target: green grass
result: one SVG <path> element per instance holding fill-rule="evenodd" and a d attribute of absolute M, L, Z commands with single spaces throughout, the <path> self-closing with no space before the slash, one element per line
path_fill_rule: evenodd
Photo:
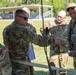
<path fill-rule="evenodd" d="M 47 62 L 44 50 L 44 48 L 36 45 L 34 45 L 35 53 L 36 58 L 33 62 L 41 64 L 46 64 L 47 66 Z M 3 39 L 2 34 L 4 28 L 12 22 L 13 21 L 0 21 L 0 43 L 4 44 L 3 43 Z M 35 75 L 47 75 L 48 73 L 48 69 L 38 68 L 39 67 L 34 67 L 34 71 Z M 38 34 L 40 34 L 40 27 L 42 27 L 42 25 L 41 21 L 33 21 L 36 28 Z M 71 57 L 69 57 L 68 68 L 73 69 L 73 61 Z M 48 57 L 49 55 L 49 47 L 48 45 L 47 49 Z M 45 23 L 47 22 L 49 21 L 45 21 Z M 71 75 L 70 73 L 69 75 Z"/>
<path fill-rule="evenodd" d="M 4 28 L 12 22 L 13 21 L 9 21 L 5 20 L 5 21 L 0 20 L 0 43 L 4 44 L 3 43 L 3 39 L 2 34 Z"/>

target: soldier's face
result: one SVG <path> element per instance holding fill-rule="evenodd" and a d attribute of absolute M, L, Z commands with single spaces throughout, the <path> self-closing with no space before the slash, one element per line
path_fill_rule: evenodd
<path fill-rule="evenodd" d="M 19 21 L 18 19 L 19 24 L 23 25 L 27 25 L 26 24 L 28 21 L 27 13 L 23 13 L 25 14 L 18 15 L 19 19 Z"/>
<path fill-rule="evenodd" d="M 65 18 L 61 16 L 57 15 L 56 19 L 58 23 L 62 23 L 63 22 Z"/>
<path fill-rule="evenodd" d="M 75 20 L 76 22 L 76 7 L 73 9 L 68 11 L 69 14 L 71 18 Z"/>

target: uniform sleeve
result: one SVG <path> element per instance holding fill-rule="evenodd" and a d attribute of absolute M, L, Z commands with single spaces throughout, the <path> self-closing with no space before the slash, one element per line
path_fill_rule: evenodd
<path fill-rule="evenodd" d="M 4 30 L 3 34 L 4 40 L 4 44 L 7 46 L 17 47 L 18 46 L 21 48 L 26 46 L 31 42 L 35 44 L 43 47 L 44 46 L 48 46 L 49 45 L 51 41 L 51 37 L 48 36 L 47 38 L 37 34 L 34 32 L 27 29 L 23 27 L 22 28 L 16 27 L 18 28 L 14 27 L 16 28 L 10 28 L 6 30 Z M 46 38 L 46 39 L 45 40 L 45 38 Z"/>
<path fill-rule="evenodd" d="M 36 32 L 36 28 L 32 25 L 33 24 L 27 23 L 30 28 L 31 31 Z"/>
<path fill-rule="evenodd" d="M 51 38 L 51 36 L 47 36 L 47 39 L 44 35 L 44 37 L 40 35 L 39 35 L 34 32 L 29 31 L 29 35 L 30 35 L 31 42 L 35 44 L 43 47 L 43 46 L 47 46 L 50 45 L 51 41 L 52 36 Z"/>

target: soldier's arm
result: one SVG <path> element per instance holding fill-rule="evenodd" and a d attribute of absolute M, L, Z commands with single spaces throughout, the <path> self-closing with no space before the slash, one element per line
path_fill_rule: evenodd
<path fill-rule="evenodd" d="M 32 42 L 37 45 L 42 46 L 47 46 L 51 44 L 53 42 L 57 43 L 55 44 L 61 44 L 59 43 L 63 42 L 63 40 L 59 38 L 56 38 L 56 39 L 53 37 L 49 35 L 46 37 L 47 36 L 42 36 L 30 31 L 28 31 L 30 38 L 29 38 L 31 42 Z"/>

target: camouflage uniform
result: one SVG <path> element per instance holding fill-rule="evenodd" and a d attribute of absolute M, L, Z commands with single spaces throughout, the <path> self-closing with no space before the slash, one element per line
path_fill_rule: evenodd
<path fill-rule="evenodd" d="M 36 32 L 36 30 L 34 26 L 29 23 L 28 22 L 25 26 L 27 29 L 32 31 Z"/>
<path fill-rule="evenodd" d="M 69 46 L 69 50 L 76 50 L 76 21 L 72 20 L 71 20 L 68 27 L 67 32 L 68 30 L 68 36 Z M 74 67 L 76 70 L 76 58 L 74 56 L 73 60 L 74 58 Z"/>
<path fill-rule="evenodd" d="M 36 32 L 36 30 L 34 26 L 32 24 L 28 23 L 24 26 L 29 30 L 30 30 L 34 32 Z M 32 66 L 30 66 L 30 71 L 31 75 L 34 75 L 34 70 Z M 32 47 L 33 48 L 33 45 L 30 41 L 29 48 Z M 30 51 L 28 52 L 29 54 L 29 58 L 30 56 Z M 35 52 L 33 50 L 32 50 L 32 52 Z M 34 54 L 35 57 L 35 54 L 33 53 Z M 28 48 L 28 50 L 29 50 L 29 49 Z"/>
<path fill-rule="evenodd" d="M 29 30 L 24 26 L 20 25 L 15 22 L 12 23 L 12 24 L 8 26 L 4 29 L 3 34 L 4 43 L 6 46 L 6 48 L 7 46 L 10 51 L 9 55 L 10 53 L 10 57 L 11 61 L 12 59 L 25 61 L 29 61 L 30 62 L 29 56 L 28 55 L 28 51 L 29 43 L 32 42 L 36 44 L 37 45 L 42 46 L 46 46 L 50 44 L 51 42 L 49 37 L 48 41 L 44 40 L 46 41 L 46 43 L 43 43 L 44 39 L 43 38 L 42 36 L 35 34 L 37 33 L 32 32 Z M 17 63 L 13 61 L 12 62 L 12 66 L 13 72 L 12 70 L 12 75 L 31 75 L 30 68 L 30 66 L 25 65 Z"/>
<path fill-rule="evenodd" d="M 51 65 L 62 68 L 67 68 L 68 56 L 68 52 L 67 54 L 68 50 L 68 46 L 66 40 L 63 44 L 62 42 L 62 45 L 57 45 L 54 43 L 54 39 L 52 44 L 51 42 L 50 51 L 50 61 Z M 50 28 L 49 31 L 54 38 L 58 38 L 56 37 L 61 38 L 65 39 L 67 37 L 64 35 L 64 31 L 65 32 L 67 27 L 67 23 L 65 21 L 60 24 L 55 20 L 55 22 L 50 23 L 54 26 Z"/>
<path fill-rule="evenodd" d="M 0 75 L 13 75 L 11 74 L 12 70 L 11 63 L 9 57 L 8 51 L 7 48 L 6 48 L 2 45 L 0 43 Z"/>

